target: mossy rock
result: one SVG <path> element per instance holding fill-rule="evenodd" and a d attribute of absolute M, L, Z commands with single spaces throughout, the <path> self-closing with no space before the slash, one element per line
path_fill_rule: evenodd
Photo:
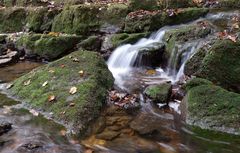
<path fill-rule="evenodd" d="M 171 95 L 172 85 L 168 83 L 163 83 L 165 84 L 156 85 L 152 85 L 148 87 L 145 89 L 144 94 L 154 101 L 154 102 L 161 103 L 167 103 Z"/>
<path fill-rule="evenodd" d="M 143 0 L 140 2 L 137 0 L 129 0 L 129 4 L 130 8 L 132 11 L 141 10 L 157 10 L 158 8 L 158 0 Z"/>
<path fill-rule="evenodd" d="M 119 34 L 115 34 L 111 36 L 111 43 L 113 47 L 114 48 L 115 48 L 121 45 L 126 44 L 133 44 L 140 40 L 140 39 L 145 37 L 149 35 L 149 33 L 139 33 L 129 34 L 125 33 L 121 33 Z"/>
<path fill-rule="evenodd" d="M 33 31 L 38 33 L 46 31 L 50 31 L 51 29 L 52 23 L 55 16 L 60 13 L 60 11 L 59 9 L 55 9 L 49 10 L 48 8 L 40 7 L 35 7 L 37 8 L 31 7 L 27 9 L 28 13 L 26 20 L 26 27 L 29 31 Z"/>
<path fill-rule="evenodd" d="M 98 36 L 91 36 L 86 39 L 82 41 L 78 44 L 77 43 L 77 48 L 79 48 L 87 50 L 96 51 L 100 51 L 102 42 L 101 38 Z"/>
<path fill-rule="evenodd" d="M 169 16 L 166 12 L 161 12 L 149 14 L 141 16 L 134 16 L 134 17 L 130 15 L 127 16 L 125 22 L 125 27 L 124 31 L 128 33 L 133 33 L 144 32 L 155 31 L 159 29 L 164 26 L 168 25 L 172 25 L 184 23 L 197 19 L 207 14 L 208 13 L 208 9 L 202 8 L 186 8 L 177 14 L 173 16 Z"/>
<path fill-rule="evenodd" d="M 23 8 L 18 8 L 12 7 L 14 8 L 0 8 L 0 32 L 2 33 L 6 33 L 6 32 L 10 33 L 13 32 L 17 32 L 22 31 L 25 24 L 25 20 L 27 15 L 26 10 Z"/>
<path fill-rule="evenodd" d="M 191 88 L 188 88 L 187 93 L 185 100 L 187 103 L 187 122 L 192 125 L 200 126 L 201 128 L 205 128 L 209 129 L 222 131 L 236 134 L 240 134 L 240 122 L 239 124 L 240 117 L 239 113 L 240 109 L 239 100 L 240 102 L 240 94 L 230 92 L 218 86 L 212 84 L 207 81 L 201 81 L 202 83 L 197 84 L 190 81 L 187 86 L 191 86 Z M 200 82 L 195 80 L 194 80 L 194 82 Z M 193 87 L 192 84 L 196 84 Z"/>
<path fill-rule="evenodd" d="M 97 53 L 86 51 L 77 51 L 58 60 L 38 68 L 12 82 L 13 86 L 8 92 L 17 97 L 22 101 L 23 101 L 31 107 L 44 112 L 53 113 L 53 117 L 54 119 L 63 123 L 73 130 L 78 134 L 82 134 L 89 124 L 94 118 L 99 116 L 100 111 L 105 101 L 107 90 L 113 86 L 113 78 L 102 57 Z M 71 94 L 70 89 L 75 86 L 77 89 L 75 94 Z M 52 95 L 56 97 L 51 101 L 49 100 L 49 96 L 53 96 Z M 43 85 L 47 80 L 48 84 Z M 84 73 L 79 74 L 80 70 Z"/>
<path fill-rule="evenodd" d="M 67 53 L 71 52 L 82 39 L 82 37 L 80 36 L 65 35 L 55 36 L 43 34 L 29 34 L 31 35 L 26 34 L 26 35 L 21 36 L 21 38 L 17 40 L 17 44 L 18 48 L 24 48 L 26 52 L 26 54 L 32 56 L 32 55 L 36 55 L 42 58 L 49 59 L 47 60 L 52 60 L 60 57 L 67 54 Z"/>
<path fill-rule="evenodd" d="M 126 5 L 120 4 L 113 4 L 109 6 L 104 5 L 92 4 L 90 5 L 74 5 L 63 8 L 65 9 L 54 19 L 53 24 L 52 31 L 59 32 L 61 32 L 73 34 L 90 35 L 97 32 L 100 32 L 102 26 L 105 26 L 107 23 L 111 25 L 122 26 L 124 19 L 128 12 L 128 9 Z"/>
<path fill-rule="evenodd" d="M 240 1 L 238 0 L 219 0 L 218 3 L 217 7 L 224 8 L 240 8 Z"/>
<path fill-rule="evenodd" d="M 200 77 L 205 78 L 229 90 L 235 91 L 236 92 L 240 92 L 240 60 L 239 62 L 240 54 L 240 41 L 234 42 L 233 42 L 229 40 L 214 40 L 214 42 L 212 46 L 207 52 L 202 54 L 204 55 L 202 56 L 197 56 L 200 54 L 196 54 L 188 61 L 187 66 L 187 72 L 194 72 L 193 74 Z M 195 65 L 194 61 L 198 61 L 199 65 L 193 66 Z"/>

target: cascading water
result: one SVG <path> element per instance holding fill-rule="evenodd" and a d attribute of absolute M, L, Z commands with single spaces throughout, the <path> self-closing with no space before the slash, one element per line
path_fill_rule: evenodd
<path fill-rule="evenodd" d="M 137 59 L 139 52 L 142 48 L 146 47 L 154 43 L 164 43 L 163 39 L 166 32 L 171 29 L 176 28 L 178 28 L 173 26 L 174 27 L 166 27 L 161 29 L 157 32 L 152 34 L 149 38 L 143 38 L 140 40 L 135 44 L 131 45 L 132 44 L 127 44 L 116 48 L 110 57 L 108 61 L 108 66 L 110 71 L 112 72 L 115 79 L 115 84 L 122 89 L 127 90 L 127 87 L 125 87 L 124 83 L 129 80 L 131 72 L 135 69 L 134 64 L 136 60 L 140 60 L 142 59 Z M 195 51 L 198 47 L 201 41 L 200 40 L 196 40 L 191 42 L 187 42 L 184 44 L 175 44 L 175 46 L 171 52 L 171 56 L 168 63 L 167 67 L 163 70 L 162 68 L 157 68 L 156 71 L 160 73 L 159 74 L 158 76 L 141 78 L 141 81 L 146 81 L 147 83 L 145 84 L 151 84 L 158 83 L 153 79 L 158 79 L 171 81 L 173 83 L 177 82 L 183 76 L 184 72 L 184 67 L 187 60 L 193 55 Z M 152 82 L 147 82 L 150 78 Z M 179 27 L 182 26 L 181 24 Z"/>
<path fill-rule="evenodd" d="M 124 82 L 124 78 L 133 68 L 133 66 L 135 62 L 140 49 L 144 47 L 152 44 L 156 42 L 162 42 L 163 37 L 165 33 L 165 30 L 159 30 L 158 32 L 151 35 L 148 39 L 146 38 L 144 38 L 140 40 L 135 44 L 131 45 L 132 44 L 128 44 L 121 46 L 114 50 L 108 61 L 108 67 L 111 72 L 112 72 L 115 79 L 115 85 L 116 83 L 119 87 L 124 89 L 123 82 Z"/>

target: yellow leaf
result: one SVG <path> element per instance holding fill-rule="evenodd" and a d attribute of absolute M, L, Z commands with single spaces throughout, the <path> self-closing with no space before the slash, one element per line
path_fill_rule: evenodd
<path fill-rule="evenodd" d="M 42 87 L 45 87 L 48 83 L 48 81 L 45 81 L 42 85 Z"/>
<path fill-rule="evenodd" d="M 31 82 L 30 78 L 29 80 L 28 80 L 24 82 L 24 86 L 28 86 Z"/>
<path fill-rule="evenodd" d="M 156 73 L 156 71 L 154 70 L 147 70 L 146 74 L 151 75 L 155 75 Z"/>
<path fill-rule="evenodd" d="M 77 91 L 77 87 L 71 87 L 69 91 L 70 94 L 75 94 Z"/>
<path fill-rule="evenodd" d="M 78 72 L 82 78 L 83 74 L 84 76 L 84 71 L 82 70 Z"/>

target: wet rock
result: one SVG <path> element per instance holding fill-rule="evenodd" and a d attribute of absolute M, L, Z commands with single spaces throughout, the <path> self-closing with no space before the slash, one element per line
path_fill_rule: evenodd
<path fill-rule="evenodd" d="M 10 52 L 5 55 L 1 55 L 0 58 L 0 67 L 4 66 L 11 63 L 16 62 L 18 59 L 19 58 L 18 53 L 17 51 L 12 51 Z"/>
<path fill-rule="evenodd" d="M 24 48 L 25 52 L 26 52 L 26 56 L 37 56 L 48 60 L 52 60 L 60 57 L 72 51 L 78 43 L 82 40 L 82 36 L 65 35 L 61 35 L 57 33 L 56 32 L 56 36 L 49 34 L 26 34 L 22 36 L 18 39 L 16 43 L 18 48 Z"/>
<path fill-rule="evenodd" d="M 163 54 L 165 50 L 165 45 L 162 43 L 156 42 L 148 45 L 139 49 L 139 51 L 136 62 L 135 61 L 134 66 L 143 66 L 154 67 L 158 67 L 161 63 L 163 58 Z"/>
<path fill-rule="evenodd" d="M 187 9 L 183 9 L 182 11 L 175 15 L 170 16 L 167 12 L 157 11 L 153 13 L 147 13 L 149 14 L 143 13 L 142 16 L 140 11 L 131 13 L 126 17 L 125 23 L 125 27 L 124 31 L 128 33 L 148 32 L 157 30 L 166 25 L 172 25 L 176 24 L 185 23 L 194 20 L 207 14 L 208 10 L 207 9 L 199 8 L 185 8 Z M 140 14 L 140 15 L 131 15 L 133 14 Z"/>
<path fill-rule="evenodd" d="M 155 85 L 151 85 L 145 89 L 144 94 L 154 101 L 154 102 L 161 103 L 167 103 L 171 95 L 172 87 L 172 85 L 168 83 L 164 83 L 164 84 Z"/>
<path fill-rule="evenodd" d="M 98 116 L 103 105 L 106 99 L 107 91 L 113 84 L 113 78 L 106 65 L 105 62 L 99 54 L 89 51 L 77 51 L 56 61 L 43 66 L 19 78 L 13 82 L 13 87 L 7 91 L 13 96 L 18 96 L 22 100 L 29 104 L 33 109 L 40 109 L 45 112 L 51 113 L 53 118 L 54 119 L 63 123 L 79 135 L 83 134 L 93 120 Z M 42 86 L 46 81 L 48 81 L 48 85 Z M 71 102 L 75 104 L 74 106 L 70 106 Z M 69 92 L 74 88 L 75 92 Z M 85 72 L 82 74 L 78 73 L 81 71 Z M 54 101 L 51 101 L 52 97 L 54 97 Z"/>
<path fill-rule="evenodd" d="M 240 110 L 239 102 L 240 98 L 240 94 L 230 92 L 222 88 L 211 83 L 210 81 L 196 78 L 192 80 L 186 84 L 187 95 L 185 97 L 184 102 L 186 103 L 185 107 L 187 110 L 186 119 L 187 123 L 193 125 L 198 126 L 202 128 L 227 132 L 236 134 L 240 134 L 239 131 L 240 125 L 239 123 L 240 117 L 238 113 Z"/>
<path fill-rule="evenodd" d="M 6 133 L 12 129 L 12 124 L 4 121 L 0 121 L 0 135 L 4 134 L 5 133 Z"/>
<path fill-rule="evenodd" d="M 189 75 L 195 75 L 200 77 L 205 78 L 225 88 L 236 92 L 240 92 L 240 81 L 239 75 L 240 71 L 240 61 L 238 60 L 240 56 L 239 52 L 240 46 L 240 41 L 234 42 L 233 42 L 229 40 L 213 40 L 213 43 L 208 50 L 201 49 L 187 62 L 186 67 L 185 73 Z"/>
<path fill-rule="evenodd" d="M 78 44 L 77 43 L 77 48 L 82 49 L 93 51 L 100 51 L 101 47 L 102 41 L 101 37 L 97 36 L 91 36 L 86 39 L 82 41 Z"/>
<path fill-rule="evenodd" d="M 110 140 L 108 141 L 112 140 L 120 135 L 120 132 L 114 131 L 106 130 L 101 133 L 96 135 L 96 138 L 106 140 Z"/>

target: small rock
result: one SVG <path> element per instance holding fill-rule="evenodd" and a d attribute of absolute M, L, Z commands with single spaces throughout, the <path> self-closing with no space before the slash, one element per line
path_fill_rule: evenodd
<path fill-rule="evenodd" d="M 5 133 L 6 133 L 12 129 L 12 124 L 4 121 L 0 121 L 0 135 L 4 134 Z"/>

